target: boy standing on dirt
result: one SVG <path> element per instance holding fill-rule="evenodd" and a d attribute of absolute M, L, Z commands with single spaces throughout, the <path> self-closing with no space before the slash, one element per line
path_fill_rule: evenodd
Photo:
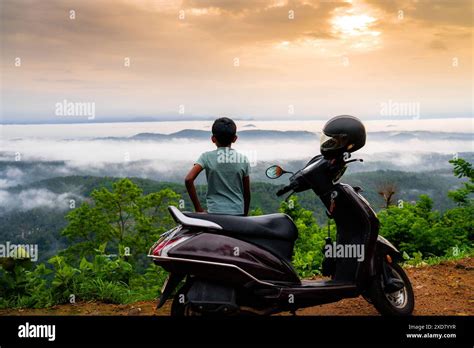
<path fill-rule="evenodd" d="M 236 133 L 237 129 L 234 121 L 226 117 L 216 119 L 212 127 L 212 135 L 211 139 L 218 149 L 211 151 L 203 152 L 185 178 L 185 184 L 189 195 L 197 212 L 205 212 L 201 205 L 195 189 L 194 181 L 201 171 L 205 169 L 208 186 L 206 198 L 207 208 L 207 212 L 215 214 L 248 215 L 250 200 L 250 182 L 249 178 L 250 166 L 247 157 L 239 153 L 230 147 L 237 139 Z"/>

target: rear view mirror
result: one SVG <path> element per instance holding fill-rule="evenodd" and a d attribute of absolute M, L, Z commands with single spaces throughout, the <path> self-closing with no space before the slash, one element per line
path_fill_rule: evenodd
<path fill-rule="evenodd" d="M 278 178 L 287 172 L 285 171 L 278 165 L 274 165 L 266 169 L 266 176 L 271 179 L 275 179 Z"/>

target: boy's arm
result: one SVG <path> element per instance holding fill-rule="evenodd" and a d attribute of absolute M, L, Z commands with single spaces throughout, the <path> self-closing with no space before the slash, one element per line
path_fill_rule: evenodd
<path fill-rule="evenodd" d="M 250 185 L 250 177 L 248 176 L 244 176 L 243 179 L 244 199 L 244 215 L 247 216 L 249 212 L 250 200 L 251 200 Z"/>
<path fill-rule="evenodd" d="M 185 185 L 187 189 L 188 193 L 193 204 L 196 212 L 204 212 L 203 208 L 202 208 L 195 188 L 194 181 L 199 174 L 203 169 L 201 165 L 197 164 L 195 164 L 189 172 L 185 178 Z"/>

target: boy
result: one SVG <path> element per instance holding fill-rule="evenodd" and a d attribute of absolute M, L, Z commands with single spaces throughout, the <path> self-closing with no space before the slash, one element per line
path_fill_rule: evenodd
<path fill-rule="evenodd" d="M 250 196 L 249 163 L 248 159 L 231 148 L 231 144 L 237 140 L 236 130 L 236 126 L 233 120 L 224 117 L 216 120 L 212 127 L 212 135 L 211 140 L 216 145 L 217 149 L 213 151 L 206 152 L 201 155 L 185 178 L 185 184 L 189 195 L 197 212 L 205 212 L 202 207 L 195 190 L 194 181 L 201 171 L 205 169 L 208 186 L 206 200 L 208 213 L 218 214 L 241 215 L 248 215 L 250 200 Z"/>

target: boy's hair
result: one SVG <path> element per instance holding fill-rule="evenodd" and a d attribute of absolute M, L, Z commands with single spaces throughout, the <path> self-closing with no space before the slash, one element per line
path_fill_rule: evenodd
<path fill-rule="evenodd" d="M 222 117 L 215 120 L 211 130 L 213 135 L 221 146 L 227 146 L 231 144 L 235 137 L 237 128 L 235 122 L 231 119 L 226 117 Z"/>

